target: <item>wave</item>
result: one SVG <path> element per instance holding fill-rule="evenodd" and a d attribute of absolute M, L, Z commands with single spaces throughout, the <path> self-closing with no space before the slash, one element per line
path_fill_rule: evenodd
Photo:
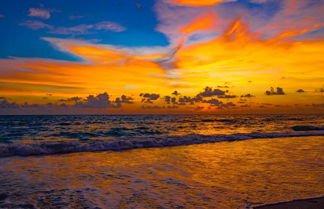
<path fill-rule="evenodd" d="M 290 127 L 295 131 L 309 131 L 320 130 L 324 130 L 324 126 L 292 126 L 294 127 Z"/>
<path fill-rule="evenodd" d="M 240 133 L 228 135 L 200 135 L 170 136 L 134 137 L 125 137 L 109 140 L 90 140 L 68 141 L 53 141 L 29 143 L 22 143 L 0 144 L 0 157 L 19 156 L 44 155 L 69 153 L 82 152 L 114 151 L 119 151 L 140 148 L 166 147 L 175 146 L 217 142 L 228 141 L 235 141 L 252 139 L 263 138 L 295 137 L 308 136 L 324 136 L 324 130 L 319 130 L 317 131 L 302 131 L 294 132 L 272 133 Z"/>

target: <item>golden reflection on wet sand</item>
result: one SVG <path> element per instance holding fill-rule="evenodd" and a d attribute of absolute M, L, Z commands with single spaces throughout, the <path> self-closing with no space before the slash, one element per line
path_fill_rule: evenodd
<path fill-rule="evenodd" d="M 260 139 L 232 142 L 225 142 L 164 148 L 140 149 L 121 152 L 82 153 L 34 157 L 14 157 L 0 159 L 0 192 L 10 191 L 8 200 L 21 203 L 29 203 L 42 208 L 54 208 L 54 204 L 68 205 L 73 208 L 95 207 L 104 208 L 210 208 L 229 209 L 242 208 L 251 203 L 270 203 L 323 195 L 324 191 L 324 142 L 323 137 L 294 137 L 290 138 Z"/>

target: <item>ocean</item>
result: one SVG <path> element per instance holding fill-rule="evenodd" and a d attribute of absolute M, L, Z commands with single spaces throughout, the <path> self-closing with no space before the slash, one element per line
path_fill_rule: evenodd
<path fill-rule="evenodd" d="M 324 115 L 253 115 L 248 115 L 99 115 L 57 116 L 0 116 L 0 208 L 91 208 L 199 208 L 244 209 L 263 204 L 324 195 Z"/>

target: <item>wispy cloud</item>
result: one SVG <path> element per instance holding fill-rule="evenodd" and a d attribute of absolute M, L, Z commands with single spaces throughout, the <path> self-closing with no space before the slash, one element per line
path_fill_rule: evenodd
<path fill-rule="evenodd" d="M 250 0 L 251 3 L 262 4 L 269 2 L 269 0 Z"/>
<path fill-rule="evenodd" d="M 83 24 L 70 27 L 56 27 L 52 29 L 54 30 L 49 31 L 49 33 L 60 34 L 64 35 L 75 34 L 85 34 L 92 33 L 98 31 L 104 31 L 121 32 L 125 30 L 126 30 L 126 28 L 117 23 L 116 23 L 109 21 L 105 21 L 101 22 L 93 24 Z"/>
<path fill-rule="evenodd" d="M 0 14 L 0 18 L 4 18 L 5 16 L 6 15 Z"/>
<path fill-rule="evenodd" d="M 169 0 L 169 2 L 180 5 L 193 6 L 211 6 L 219 3 L 228 2 L 234 2 L 238 0 Z"/>
<path fill-rule="evenodd" d="M 44 29 L 53 29 L 54 27 L 41 21 L 35 20 L 27 20 L 20 23 L 21 26 L 25 26 L 33 30 Z"/>
<path fill-rule="evenodd" d="M 70 20 L 81 19 L 85 17 L 86 16 L 78 15 L 72 15 L 68 17 Z"/>
<path fill-rule="evenodd" d="M 44 19 L 49 19 L 51 17 L 51 13 L 50 10 L 44 9 L 35 8 L 31 8 L 30 7 L 28 16 L 32 17 L 36 17 Z"/>
<path fill-rule="evenodd" d="M 82 24 L 70 27 L 65 27 L 50 25 L 45 23 L 41 21 L 33 20 L 26 20 L 28 21 L 23 21 L 20 25 L 28 27 L 34 30 L 43 29 L 48 29 L 48 33 L 66 35 L 71 35 L 95 33 L 98 31 L 104 31 L 121 32 L 125 30 L 126 30 L 126 28 L 117 23 L 116 23 L 109 21 L 103 21 L 98 23 L 92 24 Z"/>

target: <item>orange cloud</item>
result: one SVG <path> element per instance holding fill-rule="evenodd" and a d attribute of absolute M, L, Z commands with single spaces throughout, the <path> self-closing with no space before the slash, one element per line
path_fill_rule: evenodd
<path fill-rule="evenodd" d="M 133 97 L 136 103 L 141 100 L 139 94 L 145 92 L 158 94 L 162 97 L 176 90 L 187 96 L 181 99 L 188 102 L 202 88 L 209 86 L 225 85 L 230 87 L 229 95 L 217 99 L 224 100 L 223 104 L 239 109 L 240 105 L 232 106 L 243 101 L 232 95 L 244 95 L 248 92 L 256 97 L 250 98 L 254 103 L 247 101 L 241 105 L 245 110 L 255 108 L 262 103 L 269 103 L 281 105 L 307 104 L 311 101 L 315 103 L 323 97 L 313 90 L 322 86 L 324 75 L 323 71 L 324 65 L 322 57 L 324 46 L 324 40 L 302 40 L 299 36 L 324 26 L 313 19 L 303 17 L 294 21 L 289 19 L 292 14 L 287 8 L 275 16 L 268 25 L 256 29 L 252 22 L 246 22 L 246 17 L 238 18 L 229 25 L 219 16 L 212 12 L 201 15 L 194 13 L 191 18 L 178 22 L 175 28 L 171 23 L 169 32 L 178 42 L 162 50 L 154 47 L 134 49 L 130 48 L 96 44 L 83 41 L 65 39 L 43 38 L 65 53 L 69 53 L 84 59 L 80 62 L 72 62 L 48 59 L 26 58 L 0 59 L 0 95 L 10 95 L 42 96 L 50 92 L 61 98 L 76 96 L 84 97 L 90 94 L 98 94 L 106 91 L 114 98 L 124 93 Z M 270 97 L 263 93 L 271 86 L 281 86 L 287 95 Z M 224 1 L 190 1 L 172 0 L 184 5 L 202 6 Z M 197 104 L 205 110 L 209 108 L 211 104 L 217 104 L 217 100 L 209 99 L 202 104 Z M 197 31 L 198 42 L 193 43 L 190 38 L 184 43 L 188 35 Z M 207 11 L 211 8 L 193 8 L 185 7 L 187 15 L 195 9 Z M 172 23 L 179 18 L 172 13 L 167 22 Z M 305 94 L 301 95 L 296 93 L 296 89 L 306 89 Z M 140 107 L 135 105 L 129 108 L 135 113 Z M 188 107 L 180 107 L 177 111 L 186 111 Z M 157 103 L 155 107 L 162 107 L 166 104 Z M 199 16 L 188 24 L 187 20 Z M 145 106 L 148 110 L 153 111 L 154 108 Z M 209 33 L 216 29 L 218 33 Z M 205 33 L 210 36 L 205 39 Z M 210 34 L 217 36 L 212 38 Z M 252 33 L 250 27 L 254 28 Z M 221 25 L 216 26 L 220 21 Z"/>
<path fill-rule="evenodd" d="M 210 6 L 220 3 L 225 2 L 234 1 L 236 0 L 168 0 L 171 2 L 175 4 L 181 5 L 194 6 Z"/>
<path fill-rule="evenodd" d="M 205 30 L 210 29 L 214 26 L 216 19 L 215 15 L 211 12 L 207 14 L 199 17 L 194 20 L 194 21 L 187 25 L 181 28 L 180 31 L 181 32 L 186 33 L 184 34 L 189 34 L 196 31 L 201 30 Z"/>

